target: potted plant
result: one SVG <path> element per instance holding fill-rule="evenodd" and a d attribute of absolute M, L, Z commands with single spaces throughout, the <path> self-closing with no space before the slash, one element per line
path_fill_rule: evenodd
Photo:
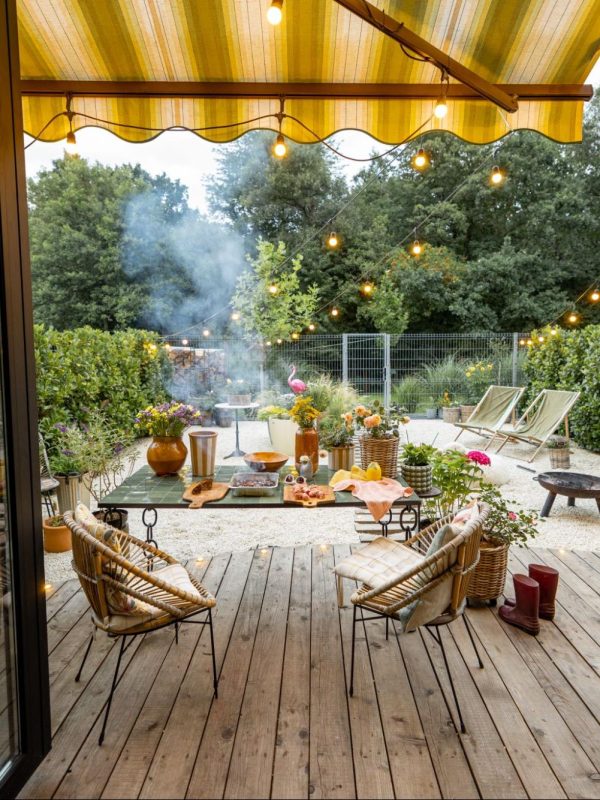
<path fill-rule="evenodd" d="M 56 492 L 58 509 L 61 514 L 69 510 L 73 510 L 81 499 L 82 475 L 84 468 L 80 455 L 74 446 L 80 434 L 78 426 L 58 423 L 53 428 L 58 432 L 53 445 L 49 451 L 49 458 L 52 472 L 59 482 Z"/>
<path fill-rule="evenodd" d="M 295 438 L 298 427 L 296 423 L 290 418 L 290 410 L 282 405 L 267 405 L 258 410 L 257 418 L 263 421 L 267 421 L 270 441 L 275 451 L 280 452 L 295 458 Z"/>
<path fill-rule="evenodd" d="M 328 465 L 330 470 L 351 469 L 354 459 L 354 445 L 353 440 L 354 434 L 353 417 L 351 412 L 347 412 L 339 419 L 329 416 L 324 417 L 321 421 L 319 427 L 319 437 L 320 445 L 328 454 Z"/>
<path fill-rule="evenodd" d="M 483 473 L 481 467 L 466 455 L 454 450 L 448 450 L 442 451 L 436 450 L 431 457 L 433 484 L 441 490 L 441 495 L 433 501 L 428 501 L 425 505 L 425 512 L 430 517 L 442 517 L 455 512 L 465 504 L 478 486 Z"/>
<path fill-rule="evenodd" d="M 295 436 L 295 458 L 296 464 L 300 464 L 300 457 L 306 454 L 310 458 L 314 474 L 318 470 L 319 450 L 319 438 L 315 427 L 315 423 L 321 413 L 312 405 L 312 398 L 308 396 L 298 396 L 290 411 L 290 418 L 299 426 Z"/>
<path fill-rule="evenodd" d="M 220 403 L 216 403 L 214 408 L 213 413 L 214 420 L 219 427 L 226 428 L 231 427 L 233 423 L 233 411 L 228 408 L 222 408 L 217 407 Z"/>
<path fill-rule="evenodd" d="M 480 560 L 471 577 L 468 592 L 469 600 L 490 601 L 494 606 L 498 597 L 503 593 L 506 579 L 509 548 L 511 544 L 522 546 L 537 534 L 536 524 L 538 517 L 536 512 L 525 510 L 515 503 L 505 499 L 497 488 L 491 484 L 482 482 L 478 498 L 490 507 L 480 547 Z"/>
<path fill-rule="evenodd" d="M 446 390 L 441 397 L 439 405 L 442 409 L 442 413 L 443 421 L 450 424 L 456 424 L 460 419 L 460 404 L 454 401 L 450 392 Z"/>
<path fill-rule="evenodd" d="M 425 444 L 418 445 L 410 443 L 403 444 L 401 456 L 401 465 L 400 465 L 402 476 L 406 483 L 414 489 L 417 494 L 430 492 L 432 486 L 432 457 L 436 452 L 436 448 L 431 445 Z"/>
<path fill-rule="evenodd" d="M 477 404 L 485 393 L 493 380 L 493 374 L 494 364 L 482 361 L 478 361 L 468 365 L 465 372 L 467 395 L 466 402 L 460 405 L 461 415 L 461 421 L 466 422 L 474 411 Z"/>
<path fill-rule="evenodd" d="M 425 408 L 425 414 L 427 419 L 436 419 L 438 414 L 438 407 L 436 402 L 430 397 L 428 403 Z"/>
<path fill-rule="evenodd" d="M 135 420 L 135 427 L 140 431 L 150 435 L 154 438 L 147 451 L 147 457 L 148 463 L 158 476 L 178 473 L 185 462 L 187 450 L 182 438 L 184 430 L 190 425 L 198 424 L 200 419 L 200 412 L 190 405 L 173 401 L 154 406 L 150 406 L 139 412 Z"/>
<path fill-rule="evenodd" d="M 375 400 L 370 410 L 361 404 L 357 405 L 352 413 L 355 428 L 359 435 L 359 446 L 361 465 L 362 469 L 366 469 L 370 463 L 375 462 L 380 464 L 383 477 L 395 478 L 397 474 L 398 451 L 400 432 L 400 426 L 409 423 L 409 417 L 401 416 L 398 410 L 386 411 L 381 403 Z"/>
<path fill-rule="evenodd" d="M 64 523 L 62 515 L 58 515 L 43 519 L 43 527 L 44 551 L 51 553 L 57 553 L 69 551 L 71 548 L 71 532 L 67 525 Z"/>
<path fill-rule="evenodd" d="M 550 458 L 550 464 L 552 469 L 570 469 L 570 456 L 569 441 L 566 437 L 555 435 L 549 438 L 546 444 Z"/>

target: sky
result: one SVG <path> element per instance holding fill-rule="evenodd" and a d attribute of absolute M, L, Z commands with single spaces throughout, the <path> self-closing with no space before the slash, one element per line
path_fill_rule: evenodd
<path fill-rule="evenodd" d="M 144 144 L 126 142 L 104 130 L 96 128 L 87 128 L 77 132 L 78 152 L 85 158 L 112 166 L 128 163 L 140 163 L 145 170 L 154 175 L 164 172 L 173 179 L 178 179 L 188 187 L 190 205 L 203 212 L 207 211 L 205 179 L 216 171 L 216 153 L 222 152 L 228 145 L 210 143 L 189 132 L 167 132 Z M 367 158 L 373 151 L 380 152 L 387 147 L 366 134 L 355 131 L 346 131 L 335 135 L 336 147 L 354 158 Z M 63 157 L 64 141 L 53 143 L 36 142 L 26 150 L 26 166 L 28 176 L 34 176 L 41 168 L 50 168 L 53 160 Z M 363 166 L 359 163 L 342 160 L 342 167 L 347 177 L 351 178 Z M 599 59 L 586 82 L 600 88 L 600 61 Z"/>

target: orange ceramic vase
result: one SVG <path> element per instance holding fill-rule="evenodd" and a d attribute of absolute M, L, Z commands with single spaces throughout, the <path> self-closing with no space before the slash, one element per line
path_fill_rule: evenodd
<path fill-rule="evenodd" d="M 310 457 L 313 469 L 313 473 L 317 471 L 319 464 L 319 443 L 317 431 L 313 428 L 304 429 L 299 428 L 295 436 L 295 461 L 298 465 L 302 455 L 306 455 Z"/>
<path fill-rule="evenodd" d="M 155 436 L 147 451 L 147 459 L 149 466 L 153 469 L 157 476 L 169 475 L 177 473 L 184 465 L 188 451 L 181 437 L 171 436 Z"/>

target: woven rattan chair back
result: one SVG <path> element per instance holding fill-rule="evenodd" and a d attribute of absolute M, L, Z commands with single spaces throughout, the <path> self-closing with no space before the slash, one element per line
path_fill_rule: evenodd
<path fill-rule="evenodd" d="M 76 524 L 67 512 L 64 518 L 71 530 L 73 560 L 71 565 L 78 576 L 81 586 L 96 617 L 103 620 L 108 614 L 105 589 L 105 584 L 102 578 L 102 554 L 99 548 L 100 542 L 81 526 Z"/>

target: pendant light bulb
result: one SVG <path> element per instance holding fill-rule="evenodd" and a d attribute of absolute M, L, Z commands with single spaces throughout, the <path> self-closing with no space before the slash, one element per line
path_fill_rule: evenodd
<path fill-rule="evenodd" d="M 292 340 L 296 340 L 295 341 L 299 340 L 300 336 L 300 334 L 296 332 L 293 332 L 291 335 Z"/>
<path fill-rule="evenodd" d="M 278 285 L 274 284 L 270 284 L 268 288 L 268 292 L 273 296 L 277 295 L 279 291 Z"/>
<path fill-rule="evenodd" d="M 543 343 L 545 339 L 544 340 L 544 336 L 540 336 L 542 335 L 538 336 L 538 341 L 539 343 Z"/>
<path fill-rule="evenodd" d="M 271 4 L 267 11 L 267 20 L 271 25 L 275 26 L 280 24 L 282 19 L 282 10 L 283 0 L 272 0 Z"/>
<path fill-rule="evenodd" d="M 430 157 L 428 153 L 422 148 L 420 148 L 415 155 L 412 160 L 412 167 L 418 171 L 422 171 L 426 169 L 430 166 Z"/>
<path fill-rule="evenodd" d="M 203 332 L 203 336 L 205 337 L 209 337 L 210 335 L 210 330 L 208 329 L 204 329 Z"/>
<path fill-rule="evenodd" d="M 77 155 L 77 144 L 75 134 L 71 129 L 67 134 L 66 138 L 66 142 L 65 149 L 69 156 L 73 156 Z"/>
<path fill-rule="evenodd" d="M 337 318 L 339 315 L 339 311 L 336 306 L 330 311 L 331 315 L 333 318 Z"/>
<path fill-rule="evenodd" d="M 273 148 L 273 154 L 276 158 L 281 159 L 287 156 L 287 146 L 283 134 L 279 133 L 277 136 L 275 144 Z"/>
<path fill-rule="evenodd" d="M 519 340 L 519 344 L 520 346 L 524 346 L 526 344 L 526 340 L 522 338 L 522 339 Z"/>
<path fill-rule="evenodd" d="M 416 239 L 411 247 L 411 253 L 416 256 L 418 256 L 422 253 L 423 249 L 423 247 L 421 243 L 417 240 Z"/>
<path fill-rule="evenodd" d="M 308 330 L 312 332 L 314 332 L 316 328 L 315 324 L 314 323 L 310 323 L 308 326 Z"/>
<path fill-rule="evenodd" d="M 231 320 L 234 321 L 239 321 L 240 319 L 240 314 L 241 313 L 233 311 L 231 315 Z"/>
<path fill-rule="evenodd" d="M 445 96 L 440 96 L 436 101 L 434 109 L 434 114 L 436 118 L 441 120 L 447 116 L 448 108 Z"/>
<path fill-rule="evenodd" d="M 577 313 L 573 312 L 569 315 L 568 320 L 571 324 L 575 324 L 578 320 L 578 316 Z"/>
<path fill-rule="evenodd" d="M 360 291 L 363 296 L 370 297 L 373 293 L 375 288 L 373 283 L 369 281 L 365 281 L 360 287 Z"/>
<path fill-rule="evenodd" d="M 339 241 L 338 237 L 336 233 L 332 231 L 329 235 L 327 241 L 327 245 L 330 249 L 334 249 L 338 246 L 339 242 Z"/>
<path fill-rule="evenodd" d="M 527 339 L 526 343 L 528 347 L 529 346 L 532 346 L 533 342 L 532 339 Z"/>
<path fill-rule="evenodd" d="M 590 297 L 590 301 L 594 302 L 598 302 L 600 299 L 600 292 L 596 289 L 591 293 Z"/>
<path fill-rule="evenodd" d="M 182 339 L 181 342 L 182 346 L 186 347 L 189 344 L 188 339 Z"/>
<path fill-rule="evenodd" d="M 503 183 L 505 179 L 505 172 L 497 165 L 493 167 L 490 177 L 491 184 L 497 186 Z"/>
<path fill-rule="evenodd" d="M 556 336 L 558 332 L 556 328 L 554 326 L 550 331 L 551 336 Z"/>

